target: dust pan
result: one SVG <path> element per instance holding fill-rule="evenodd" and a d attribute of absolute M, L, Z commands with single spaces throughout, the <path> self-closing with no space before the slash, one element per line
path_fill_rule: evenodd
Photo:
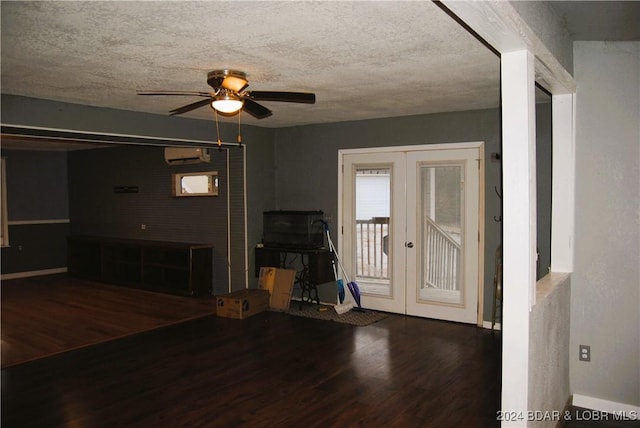
<path fill-rule="evenodd" d="M 341 315 L 351 310 L 354 306 L 352 302 L 346 302 L 340 304 L 334 305 L 335 312 Z"/>

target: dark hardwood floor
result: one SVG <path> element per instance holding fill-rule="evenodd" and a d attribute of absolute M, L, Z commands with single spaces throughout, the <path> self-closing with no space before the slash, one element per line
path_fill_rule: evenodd
<path fill-rule="evenodd" d="M 466 325 L 395 315 L 365 327 L 291 316 L 281 312 L 266 312 L 242 321 L 212 316 L 212 300 L 181 298 L 55 276 L 2 283 L 2 316 L 1 427 L 340 427 L 496 427 L 500 404 L 501 334 Z M 586 420 L 594 412 L 573 407 L 571 420 L 564 421 L 563 428 L 638 427 L 639 421 Z"/>
<path fill-rule="evenodd" d="M 156 328 L 215 313 L 215 299 L 210 297 L 197 299 L 153 292 L 72 278 L 64 274 L 1 281 L 0 287 L 1 295 L 2 346 L 0 355 L 3 368 L 11 365 L 102 342 Z"/>
<path fill-rule="evenodd" d="M 207 316 L 5 368 L 1 372 L 1 421 L 3 427 L 291 427 L 495 427 L 500 401 L 500 334 L 472 326 L 394 315 L 369 326 L 363 327 L 291 316 L 280 312 L 265 312 L 244 320 L 237 320 Z"/>

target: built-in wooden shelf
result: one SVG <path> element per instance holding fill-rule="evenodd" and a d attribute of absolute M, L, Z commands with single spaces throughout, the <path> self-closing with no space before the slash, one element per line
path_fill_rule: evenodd
<path fill-rule="evenodd" d="M 68 238 L 69 244 L 68 270 L 71 275 L 81 278 L 100 281 L 180 295 L 197 296 L 211 294 L 212 284 L 212 262 L 213 246 L 204 244 L 123 239 L 91 236 L 72 236 Z"/>

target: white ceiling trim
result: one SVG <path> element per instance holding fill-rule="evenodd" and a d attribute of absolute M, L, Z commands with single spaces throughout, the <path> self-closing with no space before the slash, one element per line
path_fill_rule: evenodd
<path fill-rule="evenodd" d="M 153 146 L 164 146 L 168 147 L 181 146 L 192 146 L 214 148 L 219 146 L 217 142 L 201 140 L 158 137 L 113 133 L 93 132 L 65 129 L 9 124 L 2 123 L 1 128 L 3 143 L 3 148 L 7 146 L 7 142 L 11 143 L 11 138 L 20 139 L 33 139 L 37 141 L 53 141 L 77 143 L 106 144 L 119 144 Z M 245 147 L 237 143 L 222 142 L 220 144 L 224 146 Z M 12 144 L 9 148 L 19 148 L 20 144 Z"/>

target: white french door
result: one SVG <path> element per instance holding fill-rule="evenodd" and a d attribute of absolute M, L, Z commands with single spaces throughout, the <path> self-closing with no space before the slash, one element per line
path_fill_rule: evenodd
<path fill-rule="evenodd" d="M 457 144 L 399 147 L 384 149 L 363 149 L 340 151 L 342 195 L 339 220 L 342 232 L 339 242 L 346 271 L 360 288 L 362 307 L 391 312 L 470 323 L 478 323 L 478 291 L 480 287 L 480 237 L 481 211 L 482 143 L 462 143 Z"/>
<path fill-rule="evenodd" d="M 406 220 L 404 199 L 406 178 L 405 169 L 405 152 L 380 152 L 364 153 L 355 151 L 357 153 L 341 152 L 343 176 L 342 193 L 341 240 L 342 256 L 345 269 L 356 282 L 360 290 L 363 307 L 398 313 L 405 313 L 405 271 L 406 257 L 404 249 L 404 237 L 406 226 Z"/>

